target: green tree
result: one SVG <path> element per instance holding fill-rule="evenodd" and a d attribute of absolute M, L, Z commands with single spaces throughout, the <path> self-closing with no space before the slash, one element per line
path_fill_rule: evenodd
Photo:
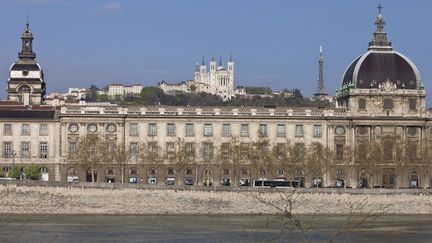
<path fill-rule="evenodd" d="M 39 166 L 33 163 L 29 165 L 28 164 L 25 168 L 24 166 L 24 170 L 23 170 L 27 178 L 31 180 L 39 180 L 41 176 L 40 170 Z"/>

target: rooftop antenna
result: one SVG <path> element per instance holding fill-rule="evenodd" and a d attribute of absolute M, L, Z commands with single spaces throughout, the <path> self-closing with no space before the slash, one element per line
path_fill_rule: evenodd
<path fill-rule="evenodd" d="M 29 29 L 29 13 L 27 10 L 27 15 L 26 28 Z"/>

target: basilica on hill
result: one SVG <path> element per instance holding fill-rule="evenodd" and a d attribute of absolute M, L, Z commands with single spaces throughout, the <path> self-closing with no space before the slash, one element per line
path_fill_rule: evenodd
<path fill-rule="evenodd" d="M 1 149 L 0 168 L 2 176 L 11 176 L 11 169 L 17 169 L 20 176 L 24 177 L 22 168 L 35 163 L 40 169 L 40 179 L 46 181 L 90 181 L 101 182 L 196 186 L 254 186 L 257 180 L 289 181 L 293 185 L 301 187 L 400 188 L 432 187 L 432 116 L 425 106 L 426 94 L 419 70 L 411 60 L 394 49 L 385 32 L 385 21 L 380 9 L 375 21 L 376 30 L 365 51 L 348 64 L 336 94 L 337 106 L 333 108 L 265 107 L 138 106 L 122 107 L 111 104 L 68 104 L 60 106 L 49 106 L 44 104 L 46 85 L 42 68 L 37 62 L 33 47 L 33 36 L 28 23 L 21 37 L 22 45 L 17 61 L 11 65 L 7 85 L 7 101 L 0 101 L 0 143 Z M 233 96 L 234 62 L 228 62 L 227 69 L 213 60 L 208 73 L 205 63 L 196 67 L 194 82 L 228 99 Z M 326 95 L 321 82 L 318 95 Z"/>

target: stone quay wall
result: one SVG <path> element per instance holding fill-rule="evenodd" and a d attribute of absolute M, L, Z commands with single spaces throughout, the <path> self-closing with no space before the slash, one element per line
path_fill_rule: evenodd
<path fill-rule="evenodd" d="M 276 209 L 258 200 L 257 197 L 282 207 L 286 204 L 282 198 L 293 193 L 293 189 L 279 190 L 266 189 L 234 190 L 229 191 L 219 190 L 182 189 L 138 188 L 102 188 L 78 186 L 60 187 L 62 186 L 20 185 L 7 183 L 0 185 L 0 214 L 128 214 L 163 215 L 237 215 L 272 214 L 279 213 Z M 306 214 L 341 214 L 379 212 L 390 214 L 432 214 L 432 190 L 414 190 L 406 192 L 394 190 L 373 190 L 347 190 L 343 191 L 327 190 L 296 190 L 293 197 L 294 201 L 293 213 Z"/>

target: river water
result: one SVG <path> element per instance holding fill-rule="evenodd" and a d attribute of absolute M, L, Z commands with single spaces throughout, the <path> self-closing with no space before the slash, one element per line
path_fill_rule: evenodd
<path fill-rule="evenodd" d="M 298 231 L 283 233 L 283 223 L 279 217 L 273 216 L 136 216 L 114 215 L 1 215 L 0 230 L 0 242 L 7 242 L 254 242 L 258 241 L 283 242 L 297 242 L 305 239 Z M 356 232 L 343 234 L 335 242 L 432 242 L 432 215 L 411 216 L 383 216 L 362 225 Z M 303 224 L 311 228 L 308 233 L 312 240 L 318 242 L 324 242 L 332 235 L 341 231 L 348 217 L 331 215 L 329 216 L 302 217 Z"/>

